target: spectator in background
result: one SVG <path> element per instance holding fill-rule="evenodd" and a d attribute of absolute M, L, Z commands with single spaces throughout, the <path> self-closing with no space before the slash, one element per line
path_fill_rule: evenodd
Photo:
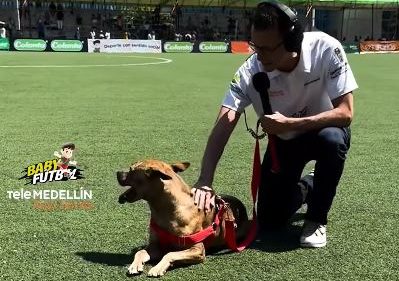
<path fill-rule="evenodd" d="M 103 30 L 100 30 L 99 34 L 99 38 L 102 39 L 106 38 L 105 37 L 105 35 L 103 31 Z"/>
<path fill-rule="evenodd" d="M 79 25 L 76 29 L 75 34 L 75 39 L 80 40 L 80 29 Z"/>
<path fill-rule="evenodd" d="M 56 13 L 56 11 L 57 9 L 55 4 L 54 1 L 51 1 L 51 2 L 49 6 L 49 12 L 52 17 L 54 17 Z"/>
<path fill-rule="evenodd" d="M 58 30 L 62 30 L 63 28 L 64 13 L 62 4 L 60 2 L 57 6 L 56 19 L 57 17 L 57 26 Z"/>
<path fill-rule="evenodd" d="M 175 33 L 175 41 L 179 42 L 182 41 L 183 37 L 180 33 Z"/>
<path fill-rule="evenodd" d="M 43 21 L 41 17 L 39 17 L 37 24 L 37 26 L 38 38 L 43 39 L 45 38 L 45 26 Z"/>
<path fill-rule="evenodd" d="M 44 24 L 46 25 L 50 25 L 51 18 L 50 13 L 49 11 L 45 11 L 44 18 Z"/>
<path fill-rule="evenodd" d="M 91 32 L 90 33 L 90 37 L 91 39 L 95 39 L 96 37 L 96 27 L 93 27 Z"/>
<path fill-rule="evenodd" d="M 109 29 L 105 34 L 105 39 L 110 39 L 111 37 Z"/>
<path fill-rule="evenodd" d="M 146 33 L 149 33 L 150 31 L 150 24 L 146 21 L 143 25 L 143 27 Z"/>
<path fill-rule="evenodd" d="M 8 29 L 9 34 L 9 38 L 13 38 L 13 34 L 16 29 L 16 25 L 13 17 L 9 17 L 8 20 L 7 24 L 6 25 L 6 29 Z"/>
<path fill-rule="evenodd" d="M 123 30 L 123 19 L 122 15 L 118 15 L 117 18 L 117 26 L 118 30 L 121 30 L 119 31 Z"/>
<path fill-rule="evenodd" d="M 98 21 L 97 20 L 96 16 L 93 14 L 92 13 L 91 20 L 92 26 L 97 26 Z"/>
<path fill-rule="evenodd" d="M 147 38 L 148 36 L 148 40 L 156 40 L 155 31 L 152 31 L 149 33 L 148 34 Z"/>
<path fill-rule="evenodd" d="M 191 42 L 192 38 L 192 36 L 189 32 L 185 34 L 184 39 L 186 41 L 187 41 Z"/>
<path fill-rule="evenodd" d="M 6 38 L 6 34 L 5 23 L 1 21 L 0 22 L 0 38 Z"/>
<path fill-rule="evenodd" d="M 197 40 L 197 35 L 196 31 L 193 31 L 192 33 L 191 42 L 196 42 Z"/>
<path fill-rule="evenodd" d="M 213 41 L 217 41 L 221 40 L 221 36 L 218 30 L 214 30 L 213 37 Z"/>

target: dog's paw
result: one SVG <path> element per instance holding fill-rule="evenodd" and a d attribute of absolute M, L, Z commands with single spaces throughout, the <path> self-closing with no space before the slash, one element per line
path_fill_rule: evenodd
<path fill-rule="evenodd" d="M 128 276 L 138 275 L 142 273 L 144 269 L 144 265 L 143 263 L 134 261 L 129 267 L 127 273 Z"/>
<path fill-rule="evenodd" d="M 166 272 L 169 266 L 168 265 L 164 265 L 161 263 L 158 264 L 149 270 L 148 275 L 148 277 L 159 277 L 163 276 Z"/>

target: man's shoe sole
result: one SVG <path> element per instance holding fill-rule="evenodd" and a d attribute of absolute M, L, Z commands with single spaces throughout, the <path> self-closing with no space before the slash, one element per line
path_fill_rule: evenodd
<path fill-rule="evenodd" d="M 306 243 L 300 243 L 300 246 L 304 248 L 318 248 L 325 247 L 327 243 L 327 242 L 323 243 L 316 244 Z"/>

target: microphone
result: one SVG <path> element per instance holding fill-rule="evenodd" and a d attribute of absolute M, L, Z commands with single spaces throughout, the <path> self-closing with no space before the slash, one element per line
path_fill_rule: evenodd
<path fill-rule="evenodd" d="M 273 113 L 271 107 L 269 99 L 268 89 L 270 88 L 270 81 L 267 74 L 264 72 L 257 72 L 252 78 L 252 82 L 256 91 L 259 93 L 262 102 L 263 110 L 265 115 L 269 115 Z M 268 142 L 270 150 L 271 162 L 272 162 L 271 169 L 272 173 L 280 173 L 280 167 L 276 147 L 275 141 L 275 136 L 268 134 Z"/>
<path fill-rule="evenodd" d="M 267 91 L 270 87 L 270 81 L 267 74 L 264 72 L 259 72 L 255 74 L 252 79 L 255 88 L 258 92 Z"/>
<path fill-rule="evenodd" d="M 272 112 L 268 94 L 268 90 L 270 87 L 270 81 L 267 74 L 264 72 L 257 72 L 252 78 L 252 82 L 256 91 L 260 94 L 261 99 L 264 112 L 264 114 L 272 114 Z"/>

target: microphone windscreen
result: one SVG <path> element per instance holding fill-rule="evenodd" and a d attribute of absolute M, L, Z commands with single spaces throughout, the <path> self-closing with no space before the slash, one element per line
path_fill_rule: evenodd
<path fill-rule="evenodd" d="M 252 80 L 255 90 L 261 93 L 263 93 L 267 91 L 270 87 L 270 82 L 268 76 L 265 72 L 257 72 L 252 78 Z"/>

